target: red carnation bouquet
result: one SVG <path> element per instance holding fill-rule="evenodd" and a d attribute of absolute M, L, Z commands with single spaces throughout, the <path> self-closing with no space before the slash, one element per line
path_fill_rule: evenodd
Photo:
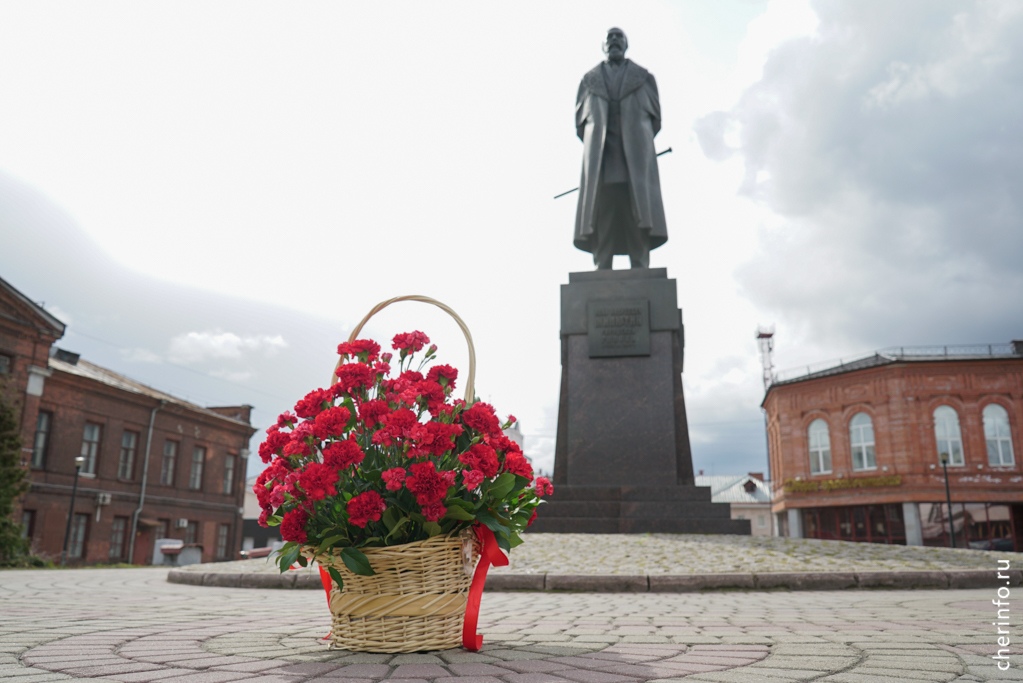
<path fill-rule="evenodd" d="M 490 404 L 451 399 L 458 372 L 447 364 L 425 368 L 435 358 L 436 348 L 421 331 L 395 335 L 392 345 L 398 355 L 397 377 L 391 377 L 392 353 L 383 353 L 373 340 L 357 340 L 339 344 L 335 384 L 310 392 L 270 427 L 258 453 L 267 466 L 253 487 L 262 509 L 259 523 L 264 526 L 279 525 L 285 544 L 276 558 L 283 573 L 296 562 L 305 567 L 308 557 L 337 549 L 347 568 L 358 575 L 374 574 L 361 548 L 398 545 L 458 532 L 480 523 L 492 531 L 499 546 L 506 551 L 522 542 L 519 534 L 532 522 L 543 496 L 554 493 L 550 480 L 535 475 L 519 446 L 503 433 L 516 422 L 512 415 L 502 423 Z M 344 582 L 337 569 L 327 568 L 340 589 Z M 415 358 L 427 348 L 414 370 Z"/>

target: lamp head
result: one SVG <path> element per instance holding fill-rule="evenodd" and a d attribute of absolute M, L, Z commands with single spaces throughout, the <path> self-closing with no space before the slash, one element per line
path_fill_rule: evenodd
<path fill-rule="evenodd" d="M 74 460 L 76 469 L 77 469 L 81 468 L 84 464 L 85 460 L 84 456 L 78 456 L 74 458 Z"/>

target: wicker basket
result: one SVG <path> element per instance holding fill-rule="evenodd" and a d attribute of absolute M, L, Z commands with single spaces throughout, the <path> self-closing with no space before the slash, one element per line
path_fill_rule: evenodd
<path fill-rule="evenodd" d="M 478 552 L 472 531 L 457 535 L 438 536 L 422 541 L 388 547 L 362 549 L 376 573 L 372 576 L 360 576 L 349 571 L 338 554 L 320 555 L 315 558 L 321 565 L 334 567 L 343 576 L 344 588 L 341 592 L 333 584 L 329 601 L 332 616 L 331 647 L 353 651 L 379 653 L 398 653 L 441 650 L 460 646 L 468 592 Z"/>
<path fill-rule="evenodd" d="M 375 572 L 372 577 L 353 574 L 344 564 L 337 552 L 327 555 L 309 556 L 325 567 L 332 566 L 341 574 L 344 584 L 342 592 L 332 583 L 329 600 L 332 616 L 331 647 L 354 651 L 378 653 L 397 653 L 439 650 L 457 647 L 462 643 L 462 628 L 473 571 L 479 556 L 479 545 L 474 532 L 467 530 L 460 534 L 433 537 L 426 540 L 394 546 L 362 549 Z M 469 372 L 466 384 L 466 401 L 471 402 L 474 396 L 475 354 L 471 336 L 466 326 L 453 310 L 431 298 L 413 295 L 394 298 L 375 306 L 352 332 L 348 341 L 354 341 L 364 325 L 373 315 L 392 303 L 409 300 L 430 303 L 448 312 L 462 329 L 469 347 Z"/>

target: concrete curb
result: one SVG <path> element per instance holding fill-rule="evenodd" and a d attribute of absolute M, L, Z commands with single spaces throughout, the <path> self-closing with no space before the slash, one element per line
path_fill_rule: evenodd
<path fill-rule="evenodd" d="M 485 588 L 494 591 L 552 591 L 597 593 L 648 592 L 677 593 L 722 590 L 761 590 L 818 591 L 856 589 L 943 589 L 988 588 L 994 590 L 1002 586 L 1023 586 L 1023 570 L 996 571 L 992 570 L 873 571 L 865 572 L 833 572 L 811 573 L 787 572 L 655 575 L 569 574 L 489 574 Z M 322 589 L 319 576 L 313 573 L 287 572 L 283 574 L 205 572 L 171 569 L 167 577 L 167 582 L 201 586 L 274 589 Z"/>

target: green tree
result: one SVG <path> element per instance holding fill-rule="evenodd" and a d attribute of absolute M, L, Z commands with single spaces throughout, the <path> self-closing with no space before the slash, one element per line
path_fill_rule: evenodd
<path fill-rule="evenodd" d="M 0 566 L 14 566 L 26 563 L 29 558 L 29 544 L 22 536 L 21 524 L 12 517 L 16 500 L 28 489 L 27 472 L 20 466 L 21 452 L 21 441 L 15 408 L 4 396 L 4 392 L 0 391 Z"/>

